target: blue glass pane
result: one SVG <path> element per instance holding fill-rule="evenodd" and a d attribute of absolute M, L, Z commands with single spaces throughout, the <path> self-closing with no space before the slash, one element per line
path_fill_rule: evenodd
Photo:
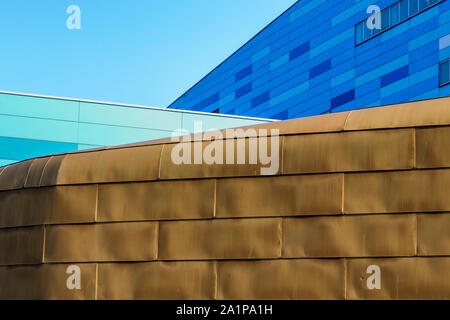
<path fill-rule="evenodd" d="M 364 29 L 364 25 L 363 27 L 364 22 L 359 24 L 356 27 L 356 43 L 361 43 L 364 39 L 364 33 L 363 35 Z"/>
<path fill-rule="evenodd" d="M 430 0 L 419 0 L 419 10 L 423 10 L 429 6 L 430 4 Z"/>
<path fill-rule="evenodd" d="M 374 28 L 372 31 L 373 35 L 375 35 L 381 32 L 381 29 Z"/>
<path fill-rule="evenodd" d="M 420 0 L 409 0 L 409 14 L 410 16 L 416 14 L 418 11 L 418 1 Z"/>
<path fill-rule="evenodd" d="M 381 32 L 381 28 L 378 28 L 378 25 L 372 30 L 373 34 L 374 35 L 375 35 Z M 382 19 L 381 12 L 379 13 L 375 16 L 376 21 L 377 25 Z"/>
<path fill-rule="evenodd" d="M 404 20 L 408 18 L 409 15 L 408 10 L 408 0 L 401 0 L 400 3 L 400 20 Z"/>
<path fill-rule="evenodd" d="M 77 121 L 78 117 L 78 112 L 79 102 L 75 101 L 28 96 L 24 96 L 13 94 L 8 94 L 0 93 L 0 109 L 2 114 L 43 118 L 60 120 Z"/>
<path fill-rule="evenodd" d="M 364 40 L 366 40 L 370 38 L 374 35 L 373 30 L 372 30 L 367 27 L 367 23 L 366 22 L 368 21 L 364 21 L 363 23 L 364 29 Z"/>
<path fill-rule="evenodd" d="M 4 159 L 17 160 L 23 160 L 29 158 L 46 155 L 57 153 L 61 153 L 78 150 L 78 144 L 67 143 L 48 141 L 42 141 L 30 139 L 21 139 L 5 137 L 0 137 L 0 158 Z"/>
<path fill-rule="evenodd" d="M 397 5 L 392 6 L 390 10 L 390 17 L 391 27 L 399 22 L 399 15 L 400 11 L 399 8 L 399 4 L 395 4 Z"/>
<path fill-rule="evenodd" d="M 450 82 L 450 60 L 448 60 L 440 64 L 440 85 L 444 85 Z"/>
<path fill-rule="evenodd" d="M 141 108 L 123 107 L 123 106 L 81 102 L 80 105 L 80 121 L 90 123 L 105 124 L 117 126 L 123 126 L 165 130 L 174 130 L 180 127 L 181 123 L 182 113 L 178 112 L 168 112 L 164 110 L 159 110 L 147 108 Z"/>
<path fill-rule="evenodd" d="M 382 30 L 386 30 L 390 25 L 390 11 L 388 7 L 381 12 L 381 14 Z"/>

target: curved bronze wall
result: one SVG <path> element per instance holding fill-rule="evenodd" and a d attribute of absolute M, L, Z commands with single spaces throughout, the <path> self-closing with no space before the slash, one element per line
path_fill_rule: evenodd
<path fill-rule="evenodd" d="M 43 157 L 0 168 L 0 299 L 366 299 L 450 298 L 450 213 L 450 97 L 399 105 L 346 112 L 268 124 L 254 128 L 278 128 L 280 132 L 280 172 L 275 176 L 260 176 L 261 163 L 250 165 L 175 165 L 169 156 L 175 145 L 166 139 L 126 146 Z M 69 289 L 67 268 L 72 265 L 80 267 L 81 287 Z M 371 266 L 379 267 L 380 288 L 368 288 Z"/>

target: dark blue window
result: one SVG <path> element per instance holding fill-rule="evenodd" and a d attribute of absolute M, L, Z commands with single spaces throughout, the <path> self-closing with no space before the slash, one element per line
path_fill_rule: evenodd
<path fill-rule="evenodd" d="M 400 4 L 398 3 L 391 7 L 390 14 L 390 23 L 392 26 L 398 23 L 400 18 L 400 12 L 399 7 L 400 9 Z"/>
<path fill-rule="evenodd" d="M 272 119 L 283 120 L 288 119 L 288 110 L 286 110 L 278 114 L 273 116 Z"/>
<path fill-rule="evenodd" d="M 401 68 L 400 68 L 389 73 L 381 77 L 381 87 L 384 87 L 388 85 L 404 78 L 408 76 L 409 74 L 409 66 L 405 66 Z"/>
<path fill-rule="evenodd" d="M 368 29 L 366 25 L 368 20 L 362 21 L 355 26 L 356 40 L 356 45 L 378 34 L 383 31 L 388 29 L 409 18 L 410 17 L 415 15 L 444 0 L 401 0 L 382 10 L 381 13 L 381 28 Z"/>
<path fill-rule="evenodd" d="M 419 11 L 418 0 L 409 0 L 409 15 L 411 16 L 415 14 Z"/>
<path fill-rule="evenodd" d="M 430 0 L 419 0 L 419 10 L 422 10 L 425 9 L 429 4 L 430 6 L 429 2 L 430 4 Z"/>
<path fill-rule="evenodd" d="M 219 99 L 219 94 L 218 92 L 203 100 L 192 108 L 192 109 L 197 111 L 209 106 L 210 105 L 218 101 Z"/>
<path fill-rule="evenodd" d="M 241 87 L 235 91 L 235 97 L 236 99 L 241 97 L 243 96 L 252 90 L 252 84 L 251 82 Z"/>
<path fill-rule="evenodd" d="M 331 59 L 329 59 L 316 66 L 311 69 L 310 68 L 309 77 L 311 79 L 331 69 Z"/>
<path fill-rule="evenodd" d="M 351 90 L 346 92 L 342 94 L 331 99 L 331 108 L 335 108 L 339 106 L 343 105 L 348 102 L 353 101 L 355 98 L 355 90 L 353 89 Z"/>
<path fill-rule="evenodd" d="M 252 103 L 251 101 L 252 107 L 253 107 L 257 106 L 269 100 L 270 98 L 270 91 L 267 91 L 262 94 L 252 99 Z"/>
<path fill-rule="evenodd" d="M 381 14 L 382 30 L 385 30 L 390 27 L 390 8 L 385 8 L 387 9 L 382 10 Z"/>
<path fill-rule="evenodd" d="M 363 37 L 363 41 L 368 39 L 372 37 L 374 34 L 374 29 L 369 29 L 367 25 L 366 21 L 365 21 L 361 23 L 362 27 Z"/>
<path fill-rule="evenodd" d="M 252 73 L 252 65 L 249 65 L 235 74 L 235 80 L 236 82 L 246 77 Z"/>
<path fill-rule="evenodd" d="M 364 41 L 364 25 L 365 24 L 361 23 L 356 26 L 356 43 L 362 43 L 360 42 Z"/>
<path fill-rule="evenodd" d="M 310 43 L 309 41 L 295 48 L 289 52 L 289 59 L 290 61 L 304 54 L 310 50 Z"/>
<path fill-rule="evenodd" d="M 409 15 L 408 10 L 408 1 L 410 0 L 401 0 L 400 3 L 400 19 L 403 20 L 407 19 Z"/>
<path fill-rule="evenodd" d="M 450 83 L 450 59 L 448 59 L 440 63 L 439 68 L 439 83 L 441 87 Z"/>

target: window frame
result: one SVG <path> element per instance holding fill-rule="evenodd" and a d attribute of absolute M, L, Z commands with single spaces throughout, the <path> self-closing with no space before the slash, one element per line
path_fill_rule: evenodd
<path fill-rule="evenodd" d="M 417 3 L 419 11 L 411 15 L 409 14 L 410 10 L 410 6 L 409 4 L 411 0 L 401 0 L 385 8 L 380 11 L 380 16 L 384 10 L 389 10 L 389 25 L 391 22 L 391 7 L 398 5 L 398 22 L 389 26 L 388 28 L 379 30 L 380 31 L 376 33 L 372 33 L 372 35 L 365 40 L 365 32 L 366 26 L 363 25 L 362 32 L 362 41 L 357 43 L 357 35 L 358 25 L 367 23 L 367 18 L 360 22 L 355 24 L 354 28 L 355 38 L 355 46 L 358 46 L 387 31 L 397 26 L 402 23 L 407 21 L 424 12 L 442 3 L 447 0 L 437 0 L 437 2 L 429 5 L 429 6 L 422 10 L 420 10 L 420 5 L 419 0 L 414 0 L 418 2 Z M 401 3 L 404 1 L 408 4 L 408 17 L 402 20 L 401 17 Z M 432 0 L 430 0 L 430 4 Z"/>
<path fill-rule="evenodd" d="M 450 58 L 448 58 L 440 62 L 439 63 L 439 80 L 438 78 L 439 84 L 439 88 L 443 87 L 449 84 L 450 84 Z M 446 63 L 448 63 L 448 68 L 449 76 L 447 82 L 443 83 L 441 83 L 441 66 Z"/>

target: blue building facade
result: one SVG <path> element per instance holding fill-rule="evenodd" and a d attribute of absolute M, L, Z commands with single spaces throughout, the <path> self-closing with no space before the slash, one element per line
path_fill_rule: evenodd
<path fill-rule="evenodd" d="M 279 119 L 295 118 L 326 113 L 447 96 L 450 92 L 449 78 L 450 38 L 450 0 L 300 0 L 291 7 L 168 107 L 172 108 Z M 368 8 L 373 5 L 379 6 L 381 27 L 373 29 L 365 22 L 373 20 Z"/>
<path fill-rule="evenodd" d="M 170 137 L 177 132 L 181 134 L 194 131 L 196 125 L 205 130 L 220 129 L 265 123 L 269 120 L 174 110 L 170 110 L 166 108 L 158 108 L 82 100 L 0 92 L 0 167 L 28 158 L 52 154 L 114 145 L 118 145 Z"/>

